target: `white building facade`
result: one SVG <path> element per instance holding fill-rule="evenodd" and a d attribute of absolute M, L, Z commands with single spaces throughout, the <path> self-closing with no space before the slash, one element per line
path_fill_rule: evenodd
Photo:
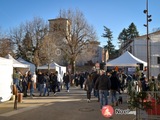
<path fill-rule="evenodd" d="M 157 77 L 160 72 L 160 31 L 155 32 L 151 33 L 148 35 L 149 37 L 148 47 L 149 55 L 149 71 L 150 77 L 153 76 Z M 128 51 L 132 53 L 135 56 L 142 60 L 147 62 L 147 37 L 146 35 L 142 35 L 144 36 L 140 36 L 134 39 L 134 41 L 132 41 L 129 45 L 128 44 L 126 48 L 121 51 L 125 52 L 123 51 Z"/>

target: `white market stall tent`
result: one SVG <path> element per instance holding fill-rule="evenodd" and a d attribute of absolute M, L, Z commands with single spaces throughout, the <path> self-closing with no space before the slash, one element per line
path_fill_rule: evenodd
<path fill-rule="evenodd" d="M 127 67 L 132 66 L 138 66 L 138 64 L 144 64 L 142 65 L 147 66 L 147 63 L 144 61 L 143 61 L 136 57 L 131 54 L 130 52 L 126 51 L 126 52 L 122 54 L 122 55 L 117 58 L 106 63 L 106 66 L 129 66 Z"/>
<path fill-rule="evenodd" d="M 13 62 L 13 67 L 18 68 L 30 68 L 30 65 L 24 64 L 16 60 L 9 54 L 5 57 L 8 59 L 11 59 Z"/>
<path fill-rule="evenodd" d="M 25 74 L 26 72 L 30 70 L 30 65 L 26 64 L 24 64 L 20 62 L 15 59 L 9 54 L 5 57 L 8 59 L 12 60 L 13 62 L 13 68 L 18 69 L 16 70 L 20 71 L 21 74 Z"/>
<path fill-rule="evenodd" d="M 38 70 L 47 70 L 49 68 L 49 69 L 53 69 L 59 72 L 58 73 L 62 78 L 65 72 L 66 74 L 66 67 L 65 66 L 61 66 L 54 62 L 53 62 L 50 64 L 48 65 L 50 66 L 46 65 L 45 65 L 37 67 Z"/>
<path fill-rule="evenodd" d="M 36 68 L 34 64 L 24 60 L 25 59 L 23 59 L 19 57 L 17 60 L 18 61 L 23 64 L 29 65 L 30 66 L 30 70 L 33 74 L 34 73 Z"/>
<path fill-rule="evenodd" d="M 0 77 L 1 75 L 0 80 L 0 102 L 2 102 L 10 100 L 10 99 L 12 96 L 12 90 L 13 80 L 12 76 L 13 72 L 13 61 L 5 58 L 0 57 Z"/>
<path fill-rule="evenodd" d="M 9 54 L 4 58 L 0 57 L 0 77 L 1 75 L 0 80 L 0 102 L 8 101 L 12 96 L 13 95 L 12 91 L 13 85 L 13 69 L 16 68 L 21 69 L 25 69 L 25 71 L 28 71 L 30 69 L 30 65 L 24 64 L 21 63 L 16 60 Z"/>
<path fill-rule="evenodd" d="M 46 69 L 53 69 L 57 70 L 57 69 L 59 65 L 54 62 L 50 63 L 49 66 L 47 65 L 38 66 L 37 69 L 43 69 L 41 70 Z"/>

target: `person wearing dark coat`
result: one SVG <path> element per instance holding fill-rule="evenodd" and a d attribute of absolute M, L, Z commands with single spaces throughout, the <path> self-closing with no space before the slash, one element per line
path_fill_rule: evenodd
<path fill-rule="evenodd" d="M 142 88 L 142 91 L 146 91 L 149 90 L 149 86 L 148 88 L 146 78 L 143 73 L 142 74 L 142 75 L 140 79 Z"/>
<path fill-rule="evenodd" d="M 54 94 L 55 96 L 56 94 L 56 88 L 58 83 L 57 76 L 53 73 L 51 73 L 50 80 L 50 87 L 52 90 Z"/>
<path fill-rule="evenodd" d="M 28 78 L 27 73 L 23 76 L 22 83 L 22 90 L 24 95 L 23 96 L 23 97 L 27 97 L 28 95 L 27 96 L 28 83 Z"/>
<path fill-rule="evenodd" d="M 80 76 L 79 85 L 80 83 L 80 88 L 83 89 L 83 85 L 85 80 L 84 75 L 84 73 L 81 73 Z"/>
<path fill-rule="evenodd" d="M 92 74 L 89 74 L 87 78 L 84 83 L 86 92 L 87 92 L 87 101 L 90 102 L 91 98 L 91 94 L 93 86 L 93 81 Z"/>
<path fill-rule="evenodd" d="M 99 75 L 99 71 L 95 72 L 93 74 L 93 85 L 94 87 L 97 79 L 98 79 Z M 95 86 L 93 92 L 94 96 L 98 98 L 98 102 L 99 100 L 99 93 L 97 85 L 96 88 Z"/>
<path fill-rule="evenodd" d="M 103 106 L 108 105 L 108 98 L 109 92 L 111 85 L 109 77 L 106 75 L 105 76 L 105 71 L 104 70 L 100 70 L 100 75 L 97 80 L 94 87 L 98 86 L 99 94 L 100 104 L 101 110 Z"/>
<path fill-rule="evenodd" d="M 43 92 L 44 86 L 44 73 L 43 75 L 40 71 L 37 76 L 37 81 L 39 86 L 40 92 L 39 96 L 41 96 Z"/>
<path fill-rule="evenodd" d="M 70 73 L 66 72 L 63 77 L 63 82 L 65 83 L 66 89 L 67 91 L 65 92 L 69 92 L 70 84 L 70 79 L 69 74 Z"/>
<path fill-rule="evenodd" d="M 111 91 L 110 89 L 111 97 L 111 101 L 113 106 L 116 106 L 114 105 L 118 106 L 117 95 L 118 94 L 116 94 L 119 88 L 119 79 L 118 79 L 116 71 L 114 71 L 111 76 L 110 78 L 111 84 Z"/>
<path fill-rule="evenodd" d="M 75 79 L 75 84 L 77 88 L 79 84 L 79 76 L 77 72 L 74 77 Z"/>

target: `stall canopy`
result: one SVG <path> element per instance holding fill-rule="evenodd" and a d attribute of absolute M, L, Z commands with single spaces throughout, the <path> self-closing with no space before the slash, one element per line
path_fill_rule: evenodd
<path fill-rule="evenodd" d="M 13 67 L 16 68 L 30 68 L 30 65 L 25 64 L 21 63 L 16 60 L 9 54 L 5 57 L 8 59 L 11 59 L 13 62 Z"/>
<path fill-rule="evenodd" d="M 147 63 L 144 61 L 143 61 L 136 57 L 131 54 L 130 52 L 126 51 L 126 52 L 122 54 L 122 55 L 117 58 L 106 63 L 106 66 L 138 66 L 138 64 L 144 64 L 142 65 L 147 66 Z"/>
<path fill-rule="evenodd" d="M 13 72 L 13 61 L 5 58 L 0 57 L 0 77 L 1 75 L 0 80 L 0 102 L 8 101 L 11 97 L 12 95 L 12 88 L 13 80 L 12 76 Z"/>
<path fill-rule="evenodd" d="M 17 60 L 18 61 L 23 64 L 29 65 L 30 66 L 30 70 L 33 74 L 35 72 L 35 68 L 36 68 L 34 64 L 31 63 L 26 61 L 23 59 L 19 57 Z"/>
<path fill-rule="evenodd" d="M 61 66 L 54 62 L 53 61 L 50 65 L 49 63 L 49 67 L 48 65 L 45 65 L 37 67 L 37 69 L 43 69 L 41 70 L 45 69 L 49 69 L 47 68 L 52 69 L 56 69 L 54 70 L 58 71 L 59 74 L 64 74 L 66 71 L 66 67 L 65 66 Z"/>
<path fill-rule="evenodd" d="M 57 69 L 55 68 L 59 66 L 57 63 L 53 62 L 50 64 L 48 65 L 50 66 L 46 65 L 45 65 L 37 67 L 37 69 L 49 69 L 47 68 L 52 69 Z"/>
<path fill-rule="evenodd" d="M 54 70 L 58 71 L 58 73 L 62 78 L 63 76 L 63 74 L 66 73 L 66 67 L 65 66 L 61 66 L 54 62 L 53 61 L 50 65 L 49 63 L 49 67 L 48 65 L 45 65 L 37 67 L 37 69 L 41 70 L 48 69 L 48 68 L 51 69 L 56 69 Z"/>

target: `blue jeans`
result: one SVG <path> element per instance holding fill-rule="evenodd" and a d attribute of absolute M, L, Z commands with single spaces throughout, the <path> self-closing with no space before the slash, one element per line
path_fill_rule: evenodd
<path fill-rule="evenodd" d="M 40 92 L 40 97 L 42 95 L 44 88 L 44 84 L 39 84 Z"/>
<path fill-rule="evenodd" d="M 69 91 L 70 85 L 70 83 L 65 83 L 67 91 L 68 89 Z"/>
<path fill-rule="evenodd" d="M 34 88 L 34 82 L 32 82 L 34 81 L 30 82 L 30 96 L 33 96 Z"/>
<path fill-rule="evenodd" d="M 117 99 L 116 90 L 111 90 L 111 101 L 112 103 L 117 102 Z"/>
<path fill-rule="evenodd" d="M 99 94 L 100 104 L 101 110 L 103 106 L 108 105 L 108 97 L 107 97 L 109 94 L 108 90 L 99 90 Z"/>
<path fill-rule="evenodd" d="M 98 98 L 99 98 L 99 91 L 94 89 L 94 96 Z"/>
<path fill-rule="evenodd" d="M 44 97 L 47 91 L 47 95 L 49 95 L 49 86 L 45 84 L 44 85 L 44 90 L 43 95 Z"/>
<path fill-rule="evenodd" d="M 38 83 L 36 83 L 36 87 L 38 88 L 38 91 L 40 91 L 40 84 Z"/>
<path fill-rule="evenodd" d="M 19 91 L 22 92 L 22 88 L 20 86 L 18 77 L 17 79 L 16 77 L 13 81 L 13 82 L 16 86 Z"/>

